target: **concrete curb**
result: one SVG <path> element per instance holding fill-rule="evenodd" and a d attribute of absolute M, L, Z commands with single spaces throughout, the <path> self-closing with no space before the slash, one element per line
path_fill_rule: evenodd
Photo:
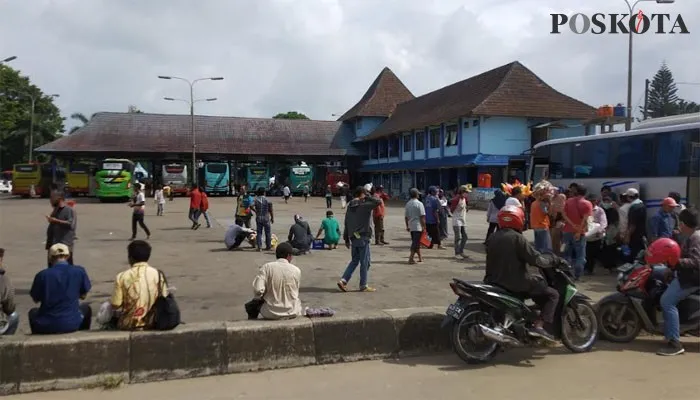
<path fill-rule="evenodd" d="M 5 395 L 38 391 L 114 386 L 124 383 L 136 383 L 321 364 L 393 357 L 422 355 L 445 351 L 450 348 L 448 333 L 440 329 L 440 322 L 444 316 L 442 308 L 415 308 L 378 311 L 314 319 L 302 318 L 286 321 L 247 321 L 187 324 L 167 332 L 80 332 L 68 335 L 3 337 L 0 341 L 0 395 Z"/>

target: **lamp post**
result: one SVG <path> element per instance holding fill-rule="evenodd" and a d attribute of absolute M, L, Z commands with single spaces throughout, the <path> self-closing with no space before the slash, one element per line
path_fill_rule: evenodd
<path fill-rule="evenodd" d="M 11 56 L 1 60 L 0 59 L 0 64 L 6 63 L 14 60 L 18 57 L 14 56 Z"/>
<path fill-rule="evenodd" d="M 31 102 L 30 121 L 29 141 L 28 160 L 29 163 L 32 163 L 33 159 L 33 147 L 34 129 L 35 109 L 36 101 L 42 98 L 41 93 L 39 96 L 32 94 L 28 93 L 24 95 L 30 98 Z M 52 98 L 57 98 L 61 96 L 57 94 L 51 94 L 45 97 Z"/>
<path fill-rule="evenodd" d="M 633 47 L 633 42 L 634 30 L 631 22 L 634 17 L 634 8 L 641 2 L 655 2 L 658 4 L 670 4 L 675 2 L 675 0 L 638 0 L 633 3 L 630 3 L 631 0 L 624 0 L 628 7 L 629 11 L 630 24 L 628 46 L 628 71 L 627 94 L 627 98 L 625 130 L 627 131 L 631 129 L 632 117 L 632 75 Z"/>
<path fill-rule="evenodd" d="M 192 170 L 193 182 L 197 184 L 196 153 L 196 138 L 195 133 L 194 110 L 194 104 L 203 101 L 214 101 L 218 99 L 214 98 L 200 99 L 194 100 L 194 86 L 198 81 L 210 80 L 214 81 L 223 80 L 223 77 L 212 77 L 200 78 L 193 80 L 189 80 L 184 78 L 172 76 L 167 76 L 159 75 L 158 79 L 174 80 L 172 79 L 179 80 L 186 82 L 189 86 L 190 90 L 190 100 L 168 97 L 164 97 L 165 100 L 170 101 L 182 101 L 188 104 L 190 109 L 192 144 Z"/>

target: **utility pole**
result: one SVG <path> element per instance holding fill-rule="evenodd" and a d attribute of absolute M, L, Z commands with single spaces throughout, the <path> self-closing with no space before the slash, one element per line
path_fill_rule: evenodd
<path fill-rule="evenodd" d="M 643 118 L 645 121 L 648 117 L 648 108 L 649 92 L 650 80 L 646 78 L 645 83 L 645 88 L 644 103 Z"/>

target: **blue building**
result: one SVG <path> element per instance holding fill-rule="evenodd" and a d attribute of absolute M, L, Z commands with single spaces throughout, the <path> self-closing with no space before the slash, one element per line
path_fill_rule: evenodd
<path fill-rule="evenodd" d="M 410 187 L 425 188 L 431 184 L 450 189 L 468 183 L 477 186 L 479 174 L 486 173 L 492 176 L 492 186 L 517 178 L 524 182 L 527 168 L 527 157 L 522 154 L 539 142 L 551 139 L 587 135 L 588 127 L 583 123 L 595 116 L 595 108 L 555 90 L 519 62 L 514 62 L 417 97 L 412 94 L 390 69 L 384 68 L 360 101 L 339 119 L 355 133 L 354 142 L 364 149 L 361 171 L 364 178 L 376 184 L 381 184 L 394 195 L 407 192 Z"/>

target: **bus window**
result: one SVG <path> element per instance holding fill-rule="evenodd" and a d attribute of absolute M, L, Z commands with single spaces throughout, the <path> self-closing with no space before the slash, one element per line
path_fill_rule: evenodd
<path fill-rule="evenodd" d="M 572 150 L 573 146 L 571 142 L 562 144 L 552 145 L 550 149 L 550 177 L 553 179 L 572 179 L 574 175 L 573 173 Z"/>
<path fill-rule="evenodd" d="M 585 141 L 574 144 L 573 160 L 574 178 L 598 178 L 610 176 L 610 143 L 606 140 L 598 140 L 594 141 Z"/>
<path fill-rule="evenodd" d="M 625 137 L 612 139 L 610 142 L 611 160 L 615 160 L 616 164 L 611 172 L 616 172 L 611 175 L 623 178 L 652 176 L 654 141 L 654 135 L 637 136 Z"/>
<path fill-rule="evenodd" d="M 225 164 L 207 164 L 206 169 L 207 167 L 207 172 L 212 173 L 220 174 L 221 173 L 226 173 L 227 171 L 227 165 Z"/>
<path fill-rule="evenodd" d="M 687 176 L 688 172 L 689 151 L 692 131 L 687 130 L 659 135 L 657 135 L 655 163 L 654 170 L 655 176 L 663 177 L 678 176 Z"/>
<path fill-rule="evenodd" d="M 17 172 L 24 173 L 31 173 L 37 171 L 37 165 L 35 164 L 26 164 L 22 165 L 15 165 L 13 169 Z"/>

